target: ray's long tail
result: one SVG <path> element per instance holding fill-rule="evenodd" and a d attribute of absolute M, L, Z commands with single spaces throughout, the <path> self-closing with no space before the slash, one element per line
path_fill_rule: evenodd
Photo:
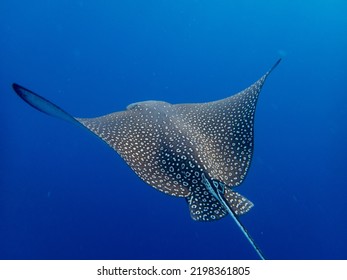
<path fill-rule="evenodd" d="M 234 213 L 225 200 L 225 199 L 222 198 L 221 201 L 225 208 L 238 226 L 246 237 L 256 252 L 260 258 L 261 260 L 265 260 L 265 259 L 264 255 L 247 230 L 238 218 L 236 214 Z"/>

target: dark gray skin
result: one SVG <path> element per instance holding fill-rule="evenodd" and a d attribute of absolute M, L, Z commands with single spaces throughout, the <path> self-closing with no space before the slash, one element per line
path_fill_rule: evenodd
<path fill-rule="evenodd" d="M 48 100 L 21 86 L 13 84 L 14 91 L 27 103 L 42 112 L 82 126 L 94 133 L 118 153 L 141 179 L 156 189 L 169 195 L 186 198 L 193 219 L 199 221 L 213 221 L 230 214 L 256 251 L 260 258 L 265 258 L 245 228 L 239 220 L 238 216 L 246 213 L 253 207 L 253 203 L 232 189 L 241 184 L 245 178 L 250 165 L 253 153 L 254 125 L 254 115 L 259 94 L 266 79 L 272 70 L 280 63 L 279 59 L 271 69 L 252 85 L 239 93 L 221 100 L 205 103 L 178 104 L 174 105 L 161 101 L 148 101 L 135 103 L 128 105 L 126 110 L 94 118 L 75 118 Z"/>

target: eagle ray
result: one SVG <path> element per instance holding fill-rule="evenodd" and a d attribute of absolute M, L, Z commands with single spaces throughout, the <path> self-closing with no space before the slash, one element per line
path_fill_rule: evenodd
<path fill-rule="evenodd" d="M 239 219 L 239 216 L 246 213 L 253 207 L 253 203 L 232 189 L 240 185 L 244 180 L 250 165 L 253 153 L 254 131 L 254 117 L 258 96 L 267 77 L 282 59 L 279 59 L 264 75 L 253 84 L 244 90 L 225 99 L 204 103 L 178 104 L 174 105 L 161 101 L 146 101 L 134 103 L 127 106 L 126 110 L 94 118 L 80 118 L 74 117 L 53 103 L 33 92 L 17 84 L 13 84 L 13 89 L 27 103 L 38 110 L 49 115 L 83 126 L 103 140 L 120 155 L 136 174 L 144 181 L 161 192 L 178 197 L 184 197 L 187 201 L 192 219 L 199 221 L 209 221 L 218 220 L 229 213 L 261 259 L 265 259 L 263 254 Z"/>

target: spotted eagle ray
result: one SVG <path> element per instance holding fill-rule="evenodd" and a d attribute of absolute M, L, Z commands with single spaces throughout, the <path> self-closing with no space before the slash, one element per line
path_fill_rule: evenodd
<path fill-rule="evenodd" d="M 80 118 L 74 117 L 43 97 L 17 84 L 13 84 L 13 88 L 18 95 L 31 106 L 44 113 L 82 126 L 94 133 L 118 153 L 141 179 L 156 189 L 167 194 L 178 197 L 184 197 L 188 203 L 191 216 L 195 221 L 214 221 L 230 214 L 262 260 L 264 255 L 239 219 L 240 215 L 247 213 L 253 206 L 252 202 L 232 189 L 244 181 L 252 159 L 254 136 L 254 118 L 257 100 L 262 87 L 266 79 L 271 72 L 279 63 L 280 59 L 263 76 L 248 88 L 230 97 L 212 102 L 202 103 L 178 104 L 174 105 L 161 101 L 144 101 L 128 105 L 125 111 L 116 112 L 95 118 Z"/>

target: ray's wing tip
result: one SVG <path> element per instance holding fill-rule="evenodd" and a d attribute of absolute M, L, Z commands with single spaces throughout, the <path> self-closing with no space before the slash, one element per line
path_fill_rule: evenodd
<path fill-rule="evenodd" d="M 282 59 L 282 57 L 280 57 L 270 69 L 267 73 L 267 75 L 271 73 L 278 65 L 281 61 Z"/>
<path fill-rule="evenodd" d="M 32 91 L 25 88 L 13 82 L 12 87 L 18 96 L 28 104 L 39 111 L 48 115 L 55 117 L 74 123 L 78 123 L 80 122 L 71 115 L 50 101 L 43 97 L 37 94 Z"/>
<path fill-rule="evenodd" d="M 12 83 L 13 90 L 14 89 L 18 89 L 16 88 L 22 87 L 16 83 Z"/>
<path fill-rule="evenodd" d="M 41 109 L 43 108 L 40 108 L 39 103 L 43 103 L 40 101 L 43 101 L 47 103 L 51 103 L 51 102 L 42 97 L 30 90 L 16 83 L 13 83 L 12 86 L 13 90 L 15 91 L 17 95 L 27 103 L 38 110 L 43 112 L 46 113 L 48 113 Z"/>
<path fill-rule="evenodd" d="M 27 97 L 30 95 L 38 96 L 38 95 L 24 87 L 16 83 L 13 83 L 12 86 L 13 89 L 19 97 L 21 97 L 24 101 L 28 102 Z"/>
<path fill-rule="evenodd" d="M 13 90 L 20 96 L 22 96 L 23 92 L 22 93 L 22 89 L 24 89 L 24 88 L 16 83 L 13 83 L 12 86 Z"/>

